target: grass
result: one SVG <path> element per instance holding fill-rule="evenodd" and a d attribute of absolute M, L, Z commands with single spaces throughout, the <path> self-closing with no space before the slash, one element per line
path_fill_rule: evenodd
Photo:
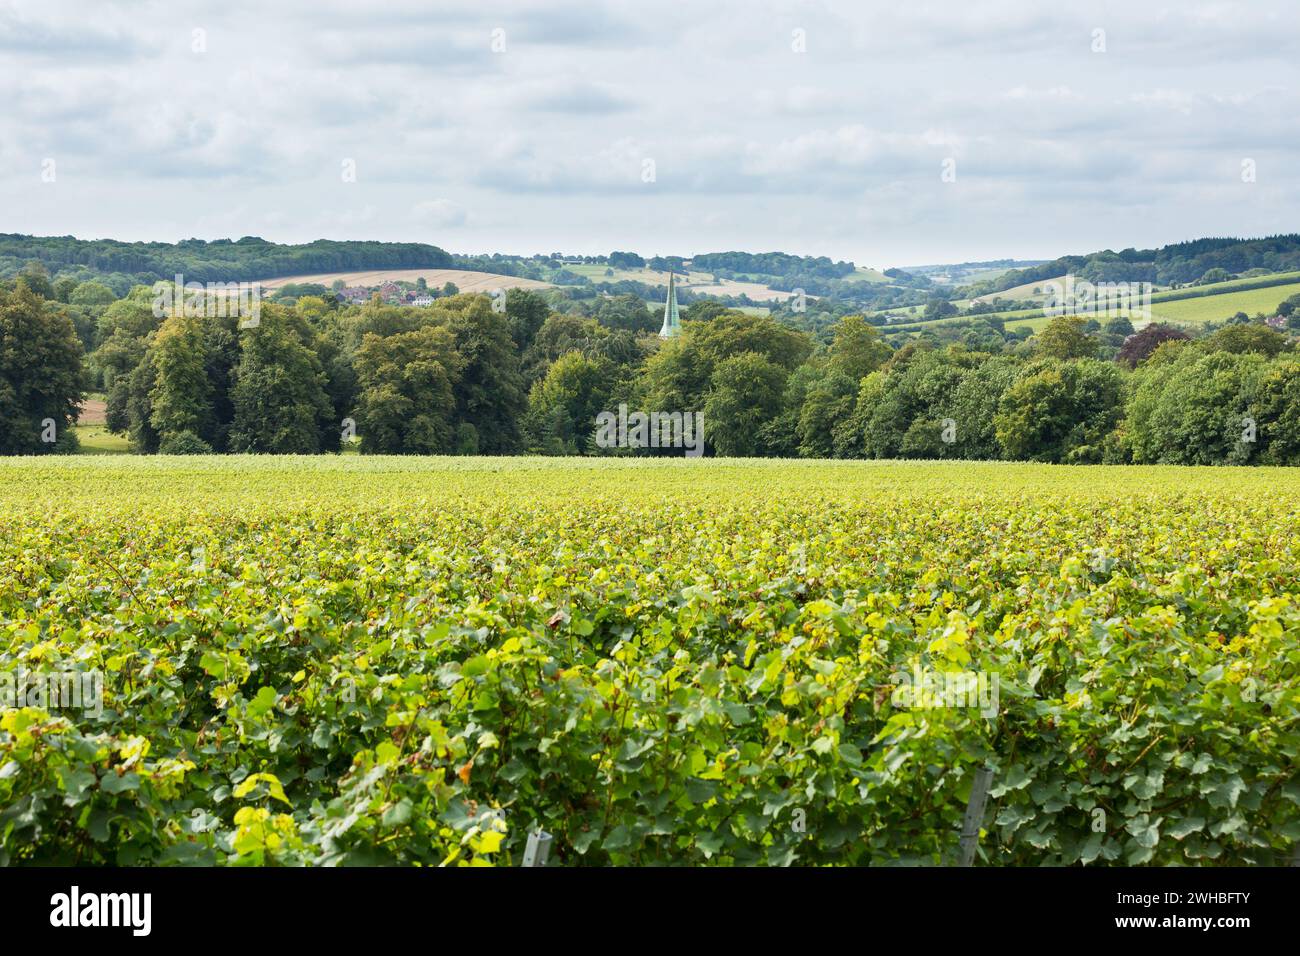
<path fill-rule="evenodd" d="M 129 454 L 130 450 L 128 437 L 109 432 L 105 426 L 100 424 L 82 424 L 75 426 L 74 431 L 78 438 L 82 455 L 120 455 Z"/>
<path fill-rule="evenodd" d="M 1300 291 L 1300 272 L 1288 272 L 1266 277 L 1232 280 L 1226 282 L 1154 293 L 1152 297 L 1152 320 L 1193 325 L 1229 319 L 1239 311 L 1253 317 L 1256 313 L 1273 314 L 1278 303 Z M 920 331 L 935 325 L 966 323 L 975 318 L 1001 318 L 1009 329 L 1027 327 L 1038 332 L 1051 320 L 1036 309 L 990 313 L 984 316 L 957 316 L 934 321 L 899 324 L 888 327 L 891 331 Z M 1262 282 L 1275 283 L 1261 288 L 1249 288 Z M 1135 320 L 1134 324 L 1139 327 L 1146 322 Z"/>
<path fill-rule="evenodd" d="M 1010 270 L 1006 268 L 995 268 L 976 271 L 964 274 L 960 278 L 960 284 L 971 284 L 979 282 L 999 279 L 1006 274 Z"/>
<path fill-rule="evenodd" d="M 1202 324 L 1231 318 L 1238 312 L 1243 312 L 1252 317 L 1259 312 L 1269 316 L 1276 314 L 1276 307 L 1289 296 L 1300 292 L 1300 282 L 1238 292 L 1227 292 L 1210 296 L 1152 303 L 1153 320 L 1190 324 Z"/>

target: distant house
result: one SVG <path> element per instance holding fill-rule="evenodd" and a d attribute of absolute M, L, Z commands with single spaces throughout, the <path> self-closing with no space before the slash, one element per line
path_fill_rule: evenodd
<path fill-rule="evenodd" d="M 1265 319 L 1265 324 L 1274 329 L 1286 329 L 1286 319 L 1281 316 L 1272 316 Z"/>
<path fill-rule="evenodd" d="M 425 294 L 423 295 L 417 295 L 409 301 L 411 305 L 419 307 L 430 306 L 435 301 L 433 296 Z"/>
<path fill-rule="evenodd" d="M 397 284 L 391 281 L 386 281 L 379 288 L 379 293 L 383 299 L 388 300 L 398 299 L 401 294 L 401 289 Z"/>

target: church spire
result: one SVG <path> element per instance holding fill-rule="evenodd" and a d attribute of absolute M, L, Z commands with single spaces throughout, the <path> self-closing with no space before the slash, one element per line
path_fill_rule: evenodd
<path fill-rule="evenodd" d="M 661 338 L 670 338 L 680 333 L 680 319 L 675 290 L 674 273 L 670 268 L 667 298 L 665 306 L 663 324 L 659 334 Z"/>

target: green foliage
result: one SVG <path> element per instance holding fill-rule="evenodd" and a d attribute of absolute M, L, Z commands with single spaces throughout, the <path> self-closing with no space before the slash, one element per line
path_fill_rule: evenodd
<path fill-rule="evenodd" d="M 1064 360 L 1096 357 L 1098 350 L 1098 341 L 1087 333 L 1085 320 L 1078 316 L 1059 316 L 1051 321 L 1035 340 L 1037 352 L 1044 357 Z"/>
<path fill-rule="evenodd" d="M 170 432 L 160 440 L 157 453 L 165 455 L 210 455 L 213 451 L 212 446 L 189 430 L 182 430 L 175 432 Z"/>
<path fill-rule="evenodd" d="M 203 320 L 197 317 L 174 315 L 164 321 L 152 341 L 155 378 L 149 396 L 151 408 L 150 423 L 155 431 L 164 438 L 171 433 L 189 432 L 195 435 L 211 434 L 215 424 L 205 358 Z"/>
<path fill-rule="evenodd" d="M 1106 440 L 1123 416 L 1123 380 L 1120 370 L 1110 363 L 1087 359 L 1073 362 L 1044 361 L 1028 367 L 1003 395 L 994 424 L 997 438 L 1008 458 L 1059 463 L 1098 463 L 1103 460 Z"/>
<path fill-rule="evenodd" d="M 28 701 L 0 712 L 0 862 L 23 864 L 414 865 L 517 864 L 532 826 L 554 834 L 553 865 L 871 865 L 952 863 L 974 770 L 995 772 L 979 856 L 986 865 L 1282 865 L 1300 837 L 1300 588 L 1293 573 L 1295 475 L 1158 468 L 1076 470 L 1023 465 L 487 460 L 340 458 L 49 459 L 0 461 L 0 670 L 100 671 L 103 712 Z M 998 675 L 997 706 L 916 708 L 892 692 L 900 673 Z"/>
<path fill-rule="evenodd" d="M 510 289 L 506 295 L 506 312 L 511 334 L 517 350 L 521 353 L 530 347 L 548 316 L 550 311 L 545 299 L 537 293 L 521 289 Z"/>
<path fill-rule="evenodd" d="M 188 239 L 178 243 L 81 240 L 70 237 L 37 237 L 15 234 L 0 234 L 0 265 L 7 259 L 37 259 L 50 269 L 83 268 L 99 274 L 127 274 L 143 280 L 172 280 L 176 274 L 183 274 L 186 281 L 244 281 L 325 272 L 412 268 L 452 268 L 454 259 L 443 250 L 427 244 L 320 240 L 301 245 L 283 245 L 248 236 L 235 241 Z"/>
<path fill-rule="evenodd" d="M 236 452 L 311 453 L 321 451 L 339 431 L 325 387 L 325 376 L 318 355 L 311 346 L 315 337 L 307 324 L 270 306 L 263 307 L 259 326 L 241 331 L 240 339 L 241 357 L 234 374 L 235 383 L 231 392 L 233 422 L 229 437 L 229 449 Z"/>
<path fill-rule="evenodd" d="M 855 383 L 882 366 L 891 356 L 893 350 L 881 340 L 879 332 L 860 315 L 843 317 L 833 328 L 831 345 L 828 351 L 829 366 L 832 371 L 845 376 Z"/>
<path fill-rule="evenodd" d="M 762 442 L 763 429 L 778 415 L 786 371 L 758 353 L 744 352 L 725 359 L 717 364 L 710 381 L 710 391 L 703 407 L 705 438 L 718 455 L 740 457 L 762 454 L 766 450 Z"/>
<path fill-rule="evenodd" d="M 0 289 L 0 454 L 38 454 L 52 450 L 52 443 L 44 441 L 48 421 L 52 421 L 58 437 L 70 433 L 82 395 L 82 351 L 74 327 L 65 313 L 44 301 L 23 279 L 11 292 Z M 65 442 L 60 451 L 71 447 Z"/>
<path fill-rule="evenodd" d="M 549 454 L 574 454 L 595 451 L 592 440 L 597 415 L 610 408 L 610 362 L 604 358 L 589 359 L 577 350 L 562 356 L 551 365 L 545 378 L 535 383 L 531 391 L 525 428 L 529 450 Z"/>
<path fill-rule="evenodd" d="M 1297 399 L 1284 372 L 1264 396 L 1259 375 L 1232 406 L 1232 416 L 1256 418 L 1257 438 L 1241 447 L 1224 439 L 1222 391 L 1182 379 L 1165 403 L 1209 403 L 1155 415 L 1169 365 L 1211 354 L 1259 356 L 1268 367 L 1285 365 L 1296 352 L 1292 336 L 1249 319 L 1198 331 L 1196 339 L 1169 325 L 1153 324 L 1135 332 L 1128 318 L 1059 317 L 1031 338 L 1027 327 L 1010 333 L 996 316 L 881 337 L 878 315 L 863 317 L 841 303 L 819 315 L 815 336 L 791 326 L 793 313 L 750 314 L 707 299 L 690 306 L 682 334 L 665 342 L 652 333 L 656 312 L 635 295 L 575 297 L 512 290 L 501 304 L 481 295 L 449 295 L 427 309 L 373 302 L 346 308 L 304 286 L 294 304 L 265 303 L 266 328 L 241 329 L 231 316 L 155 317 L 152 289 L 140 285 L 115 302 L 104 284 L 43 279 L 39 265 L 27 269 L 20 287 L 44 283 L 69 302 L 44 304 L 47 319 L 96 347 L 78 386 L 106 393 L 106 425 L 140 453 L 154 453 L 168 434 L 188 430 L 218 452 L 308 453 L 338 450 L 346 420 L 357 421 L 361 446 L 372 452 L 411 454 L 598 454 L 591 438 L 595 412 L 618 407 L 671 413 L 712 409 L 708 452 L 747 456 L 988 459 L 1007 458 L 1059 462 L 1300 463 L 1289 437 Z M 16 283 L 0 283 L 4 295 L 16 294 Z M 742 381 L 739 368 L 749 368 L 758 377 Z M 1094 362 L 1114 356 L 1114 369 Z M 448 343 L 427 329 L 449 332 Z"/>
<path fill-rule="evenodd" d="M 937 349 L 913 346 L 899 350 L 883 369 L 865 379 L 859 396 L 857 418 L 861 424 L 862 446 L 867 458 L 925 458 L 958 457 L 962 454 L 958 442 L 944 442 L 945 419 L 953 419 L 951 402 L 967 372 L 988 357 L 967 353 L 961 348 Z M 958 439 L 964 431 L 962 424 L 954 419 Z"/>
<path fill-rule="evenodd" d="M 1204 352 L 1189 346 L 1165 362 L 1156 364 L 1137 380 L 1128 416 L 1128 434 L 1136 463 L 1203 464 L 1249 462 L 1261 447 L 1258 434 L 1261 422 L 1255 399 L 1269 365 L 1264 357 L 1254 353 Z M 1299 409 L 1287 400 L 1294 398 L 1294 391 L 1276 380 L 1269 405 L 1273 418 L 1290 421 Z M 1274 452 L 1281 455 L 1288 444 L 1284 436 Z"/>
<path fill-rule="evenodd" d="M 363 450 L 369 453 L 447 454 L 451 449 L 456 403 L 453 386 L 460 377 L 463 360 L 456 351 L 452 332 L 443 326 L 429 325 L 411 331 L 385 336 L 367 332 L 355 356 L 359 392 L 357 420 Z"/>
<path fill-rule="evenodd" d="M 448 324 L 461 363 L 455 391 L 457 421 L 472 424 L 478 436 L 477 446 L 483 454 L 510 454 L 519 450 L 519 420 L 526 406 L 527 399 L 507 316 L 494 312 L 485 296 L 466 296 L 446 300 L 438 304 L 448 317 Z"/>

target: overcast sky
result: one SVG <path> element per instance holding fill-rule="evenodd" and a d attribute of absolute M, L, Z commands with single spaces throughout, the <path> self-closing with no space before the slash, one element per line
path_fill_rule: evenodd
<path fill-rule="evenodd" d="M 1037 258 L 1200 237 L 1300 231 L 1300 13 L 1294 0 L 1267 2 L 771 2 L 767 0 L 362 3 L 355 0 L 205 0 L 198 2 L 0 0 L 0 232 L 169 241 L 254 235 L 288 243 L 320 238 L 428 241 L 454 252 L 694 253 L 735 249 L 831 256 L 877 267 L 1009 257 Z M 1255 182 L 1243 182 L 1243 161 L 1254 161 Z M 355 162 L 355 182 L 344 182 L 347 160 Z"/>

